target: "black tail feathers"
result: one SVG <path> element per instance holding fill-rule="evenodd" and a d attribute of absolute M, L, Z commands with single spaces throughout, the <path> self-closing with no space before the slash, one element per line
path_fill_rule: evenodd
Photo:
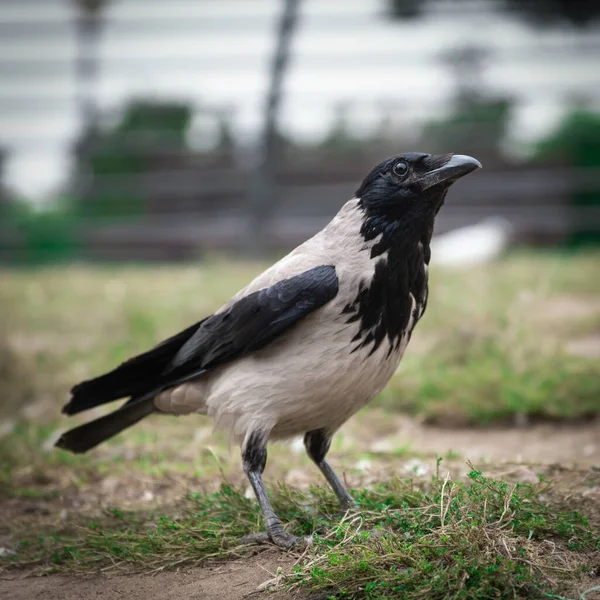
<path fill-rule="evenodd" d="M 96 378 L 81 383 L 73 387 L 71 391 L 72 397 L 62 410 L 63 414 L 72 415 L 91 408 L 126 397 L 137 397 L 147 394 L 150 390 L 160 387 L 160 375 L 164 370 L 182 346 L 195 332 L 201 324 L 201 321 L 165 341 L 150 350 L 128 360 L 110 372 Z"/>
<path fill-rule="evenodd" d="M 132 399 L 116 411 L 75 428 L 64 433 L 56 443 L 57 447 L 76 453 L 83 453 L 138 422 L 155 411 L 153 399 L 146 396 L 136 399 Z"/>
<path fill-rule="evenodd" d="M 70 415 L 122 398 L 131 397 L 128 401 L 114 412 L 70 430 L 63 434 L 56 444 L 57 447 L 77 453 L 83 453 L 141 420 L 155 411 L 153 397 L 165 387 L 165 383 L 163 373 L 182 346 L 197 330 L 201 321 L 161 343 L 147 352 L 129 359 L 114 370 L 99 377 L 77 384 L 71 391 L 71 399 L 62 409 L 63 413 Z"/>

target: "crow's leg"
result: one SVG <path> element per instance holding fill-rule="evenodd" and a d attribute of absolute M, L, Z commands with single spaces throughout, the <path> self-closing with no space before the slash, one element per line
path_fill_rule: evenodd
<path fill-rule="evenodd" d="M 331 435 L 325 429 L 317 429 L 306 433 L 304 437 L 304 442 L 307 453 L 319 468 L 338 498 L 344 511 L 352 509 L 358 508 L 357 504 L 346 489 L 337 475 L 325 458 L 330 446 L 331 440 Z"/>
<path fill-rule="evenodd" d="M 242 455 L 244 472 L 251 484 L 260 507 L 267 533 L 246 536 L 240 541 L 245 542 L 263 543 L 269 540 L 278 546 L 286 549 L 290 549 L 303 540 L 284 531 L 280 519 L 276 516 L 270 503 L 266 489 L 262 479 L 262 474 L 266 465 L 267 455 L 266 445 L 268 435 L 261 431 L 254 431 L 247 435 L 242 446 Z"/>

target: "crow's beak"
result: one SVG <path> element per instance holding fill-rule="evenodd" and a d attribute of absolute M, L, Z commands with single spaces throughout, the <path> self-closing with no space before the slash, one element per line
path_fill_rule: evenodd
<path fill-rule="evenodd" d="M 449 160 L 442 166 L 431 171 L 421 178 L 418 182 L 422 190 L 425 190 L 442 183 L 450 184 L 478 168 L 482 168 L 481 163 L 476 159 L 466 155 L 460 155 L 456 154 L 451 156 Z"/>

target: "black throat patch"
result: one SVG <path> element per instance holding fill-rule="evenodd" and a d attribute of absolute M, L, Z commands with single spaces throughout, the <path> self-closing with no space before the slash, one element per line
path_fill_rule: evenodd
<path fill-rule="evenodd" d="M 414 231 L 403 231 L 398 224 L 379 219 L 371 219 L 367 215 L 360 232 L 365 242 L 377 240 L 373 245 L 365 244 L 365 252 L 370 252 L 371 259 L 379 257 L 375 264 L 373 276 L 369 281 L 361 281 L 354 301 L 344 306 L 343 314 L 348 315 L 347 323 L 357 322 L 360 328 L 352 341 L 356 343 L 351 352 L 371 345 L 370 355 L 377 350 L 386 337 L 389 341 L 390 347 L 389 354 L 399 347 L 406 331 L 409 340 L 413 328 L 425 311 L 427 301 L 428 285 L 427 269 L 430 257 L 430 241 L 433 230 L 433 221 L 417 236 Z M 412 326 L 408 330 L 412 315 Z"/>

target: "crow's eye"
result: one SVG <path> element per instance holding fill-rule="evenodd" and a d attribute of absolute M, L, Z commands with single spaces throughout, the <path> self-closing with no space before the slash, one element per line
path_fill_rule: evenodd
<path fill-rule="evenodd" d="M 404 179 L 408 172 L 409 168 L 406 162 L 402 161 L 398 161 L 400 162 L 395 163 L 392 169 L 394 175 L 400 179 Z"/>

